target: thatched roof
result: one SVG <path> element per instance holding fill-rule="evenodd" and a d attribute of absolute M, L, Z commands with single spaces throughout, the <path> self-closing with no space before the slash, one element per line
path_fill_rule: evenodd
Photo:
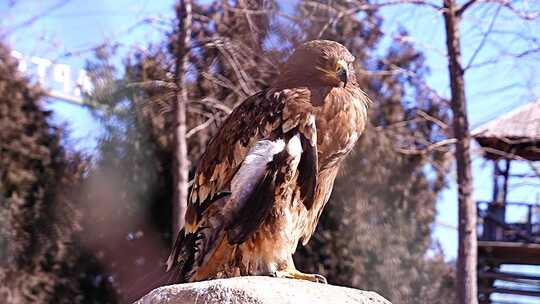
<path fill-rule="evenodd" d="M 523 158 L 531 160 L 540 160 L 540 99 L 520 107 L 506 114 L 479 127 L 472 131 L 473 136 L 484 149 L 488 158 Z"/>

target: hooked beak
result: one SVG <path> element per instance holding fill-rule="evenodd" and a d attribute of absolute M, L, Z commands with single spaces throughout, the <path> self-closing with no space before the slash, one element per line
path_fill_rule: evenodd
<path fill-rule="evenodd" d="M 345 87 L 347 84 L 349 77 L 348 65 L 347 64 L 344 60 L 339 60 L 337 63 L 336 71 L 336 75 L 338 79 L 344 83 L 343 87 Z"/>

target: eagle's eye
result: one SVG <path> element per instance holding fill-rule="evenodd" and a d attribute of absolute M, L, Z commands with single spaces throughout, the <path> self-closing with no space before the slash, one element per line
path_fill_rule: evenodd
<path fill-rule="evenodd" d="M 343 87 L 345 87 L 346 86 L 349 78 L 349 74 L 348 65 L 346 61 L 344 60 L 338 60 L 336 64 L 336 71 L 335 69 L 336 77 L 344 84 Z"/>
<path fill-rule="evenodd" d="M 348 64 L 345 60 L 342 59 L 338 60 L 327 60 L 315 66 L 316 70 L 322 72 L 320 76 L 323 82 L 332 86 L 337 87 L 341 86 L 345 87 L 350 79 Z"/>

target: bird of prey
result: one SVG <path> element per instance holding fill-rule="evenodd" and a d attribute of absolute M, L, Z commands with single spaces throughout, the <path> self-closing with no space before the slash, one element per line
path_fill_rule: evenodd
<path fill-rule="evenodd" d="M 297 48 L 282 67 L 279 76 L 270 88 L 263 90 L 248 98 L 233 111 L 209 143 L 198 165 L 188 203 L 184 228 L 180 232 L 167 262 L 167 271 L 171 270 L 174 282 L 188 282 L 249 275 L 263 275 L 326 282 L 325 278 L 317 274 L 305 274 L 296 270 L 292 257 L 300 240 L 305 246 L 314 231 L 322 211 L 330 196 L 335 178 L 342 160 L 352 149 L 365 127 L 369 99 L 357 84 L 353 66 L 354 56 L 342 45 L 334 41 L 316 40 L 305 43 Z"/>

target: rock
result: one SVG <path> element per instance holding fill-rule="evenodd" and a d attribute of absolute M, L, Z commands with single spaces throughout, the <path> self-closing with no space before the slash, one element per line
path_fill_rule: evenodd
<path fill-rule="evenodd" d="M 135 304 L 234 304 L 279 304 L 292 303 L 296 304 L 305 303 L 313 304 L 332 303 L 392 304 L 374 292 L 360 290 L 299 280 L 251 276 L 226 279 L 222 279 L 200 282 L 165 286 L 157 288 L 138 300 Z"/>

